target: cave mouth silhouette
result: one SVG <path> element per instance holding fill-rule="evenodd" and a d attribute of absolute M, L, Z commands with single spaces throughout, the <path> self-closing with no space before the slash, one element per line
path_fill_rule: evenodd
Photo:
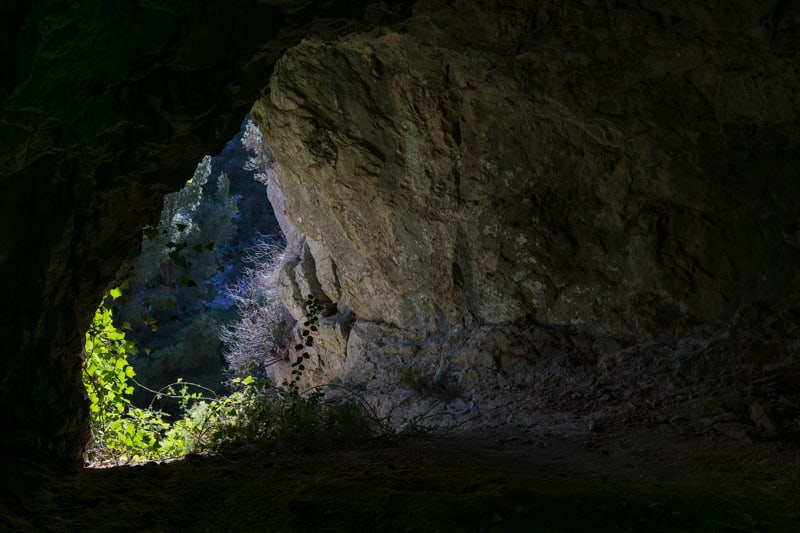
<path fill-rule="evenodd" d="M 99 305 L 85 346 L 84 387 L 93 399 L 92 411 L 105 421 L 119 408 L 114 402 L 100 402 L 97 383 L 103 361 L 90 356 L 102 348 L 104 357 L 114 357 L 125 395 L 130 401 L 130 408 L 157 415 L 159 423 L 173 424 L 185 417 L 199 402 L 216 402 L 232 392 L 231 379 L 241 373 L 242 362 L 231 356 L 243 350 L 236 335 L 253 330 L 241 326 L 252 306 L 280 305 L 273 286 L 265 286 L 263 268 L 279 268 L 275 259 L 286 244 L 266 193 L 267 172 L 273 171 L 272 155 L 257 127 L 246 115 L 238 131 L 217 155 L 204 157 L 181 189 L 165 195 L 159 221 L 143 228 L 140 252 L 132 274 L 120 285 L 110 290 Z M 103 313 L 110 314 L 114 330 L 98 330 Z M 87 450 L 99 450 L 96 423 Z M 133 416 L 129 418 L 143 428 L 145 418 Z M 258 363 L 259 354 L 253 352 L 249 361 Z M 99 466 L 109 462 L 89 461 L 89 465 Z M 256 346 L 250 338 L 248 348 Z M 88 377 L 87 368 L 95 373 Z M 256 316 L 263 319 L 264 311 Z"/>

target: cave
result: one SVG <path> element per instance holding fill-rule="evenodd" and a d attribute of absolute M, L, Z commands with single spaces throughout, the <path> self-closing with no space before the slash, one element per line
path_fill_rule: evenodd
<path fill-rule="evenodd" d="M 557 464 L 610 462 L 600 473 L 575 467 L 576 476 L 593 476 L 648 463 L 631 493 L 607 492 L 594 504 L 579 506 L 591 517 L 632 527 L 625 513 L 650 519 L 680 515 L 674 528 L 712 530 L 723 522 L 694 522 L 703 507 L 735 524 L 729 509 L 748 501 L 746 529 L 781 529 L 796 522 L 800 425 L 800 95 L 800 8 L 789 1 L 623 2 L 525 0 L 369 2 L 235 0 L 224 4 L 175 1 L 123 3 L 16 0 L 0 6 L 0 118 L 2 337 L 5 350 L 0 365 L 0 450 L 4 467 L 0 524 L 11 530 L 70 530 L 64 509 L 79 509 L 78 499 L 36 511 L 35 499 L 76 478 L 88 434 L 87 405 L 80 385 L 81 339 L 101 295 L 128 275 L 145 226 L 157 218 L 162 196 L 179 188 L 204 154 L 219 152 L 249 112 L 274 151 L 278 168 L 269 195 L 289 245 L 281 298 L 297 319 L 303 297 L 311 292 L 326 305 L 311 384 L 335 379 L 357 389 L 385 412 L 471 432 L 486 456 L 454 446 L 432 450 L 418 443 L 406 457 L 410 478 L 375 493 L 394 498 L 447 493 L 445 481 L 424 474 L 473 460 L 480 473 L 471 478 L 486 499 L 461 530 L 509 530 L 536 522 L 544 507 L 562 517 L 546 523 L 569 531 L 581 523 L 568 505 L 596 489 L 570 488 L 535 501 L 517 465 L 546 456 L 548 483 L 559 477 Z M 369 527 L 355 518 L 378 504 L 360 498 L 371 482 L 355 477 L 341 494 L 359 503 L 332 523 L 296 521 L 295 528 Z M 324 516 L 333 502 L 325 484 L 294 488 L 299 511 Z M 113 479 L 173 477 L 150 465 L 131 473 L 93 473 L 81 483 L 110 488 Z M 460 501 L 450 494 L 425 516 L 446 529 Z M 110 498 L 96 513 L 109 521 L 126 505 Z M 176 473 L 211 468 L 203 457 L 174 469 Z M 485 489 L 500 482 L 486 471 L 514 479 L 502 492 Z M 392 453 L 384 451 L 368 467 L 381 472 Z M 691 485 L 697 499 L 672 497 Z M 396 519 L 404 513 L 399 504 L 383 508 Z M 230 468 L 215 464 L 211 480 Z M 178 519 L 158 530 L 179 530 Z"/>

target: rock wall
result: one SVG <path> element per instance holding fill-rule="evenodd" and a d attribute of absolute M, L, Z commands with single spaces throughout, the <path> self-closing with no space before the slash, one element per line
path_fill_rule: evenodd
<path fill-rule="evenodd" d="M 284 300 L 298 319 L 304 312 L 297 302 L 310 291 L 331 305 L 313 382 L 328 379 L 385 391 L 419 378 L 435 387 L 486 392 L 508 383 L 525 386 L 543 378 L 537 370 L 546 360 L 568 379 L 584 379 L 586 371 L 638 344 L 716 338 L 770 317 L 785 316 L 798 305 L 800 236 L 800 131 L 799 10 L 773 2 L 646 3 L 637 7 L 591 2 L 455 2 L 418 2 L 412 17 L 401 24 L 335 39 L 310 38 L 288 52 L 278 63 L 267 92 L 252 110 L 280 164 L 269 189 L 291 241 L 291 257 L 284 271 Z M 581 372 L 564 360 L 584 361 Z"/>

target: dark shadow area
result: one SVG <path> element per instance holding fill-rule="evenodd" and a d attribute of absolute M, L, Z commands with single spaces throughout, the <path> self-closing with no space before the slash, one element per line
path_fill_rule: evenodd
<path fill-rule="evenodd" d="M 639 449 L 623 451 L 631 440 L 595 437 L 583 442 L 534 434 L 519 436 L 500 433 L 491 438 L 467 433 L 447 436 L 403 438 L 394 447 L 306 454 L 239 453 L 228 456 L 190 457 L 174 463 L 87 470 L 67 478 L 55 478 L 31 465 L 16 465 L 24 491 L 3 494 L 7 507 L 0 509 L 0 526 L 10 531 L 472 531 L 792 531 L 800 519 L 798 484 L 784 473 L 793 452 L 770 445 L 744 450 L 720 438 L 652 447 L 655 441 L 639 434 Z M 742 462 L 733 471 L 729 462 Z"/>

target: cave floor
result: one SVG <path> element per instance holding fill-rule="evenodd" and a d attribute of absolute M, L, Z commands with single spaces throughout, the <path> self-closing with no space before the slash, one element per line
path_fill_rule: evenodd
<path fill-rule="evenodd" d="M 282 455 L 261 450 L 226 456 L 196 456 L 168 463 L 82 470 L 68 477 L 54 477 L 30 465 L 18 464 L 4 468 L 6 480 L 15 471 L 17 487 L 4 486 L 5 507 L 0 506 L 0 526 L 15 531 L 132 531 L 155 532 L 331 531 L 797 531 L 800 526 L 800 447 L 796 443 L 768 442 L 745 443 L 714 432 L 665 435 L 651 429 L 608 428 L 579 435 L 559 436 L 529 428 L 500 427 L 478 431 L 441 433 L 400 437 L 395 443 L 363 449 Z"/>

